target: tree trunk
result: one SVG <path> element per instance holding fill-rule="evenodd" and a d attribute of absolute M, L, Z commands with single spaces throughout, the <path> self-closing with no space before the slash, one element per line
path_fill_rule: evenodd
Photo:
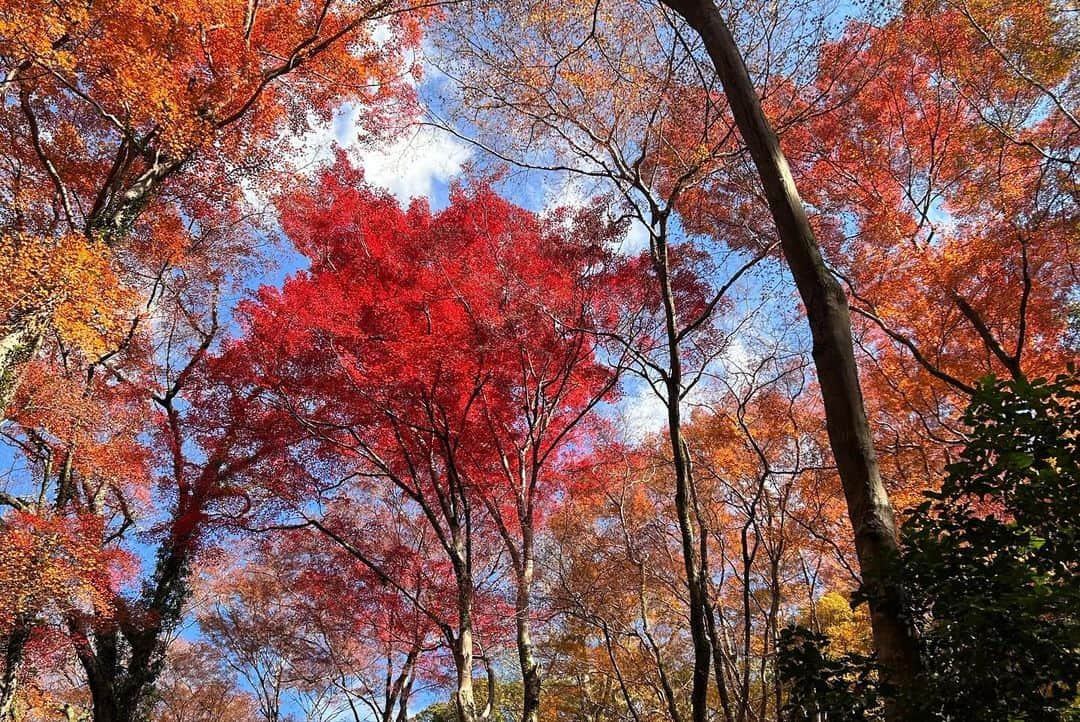
<path fill-rule="evenodd" d="M 459 722 L 478 722 L 482 717 L 477 711 L 473 687 L 473 668 L 474 662 L 473 639 L 473 587 L 469 557 L 464 547 L 459 544 L 455 546 L 456 558 L 452 560 L 455 571 L 458 599 L 458 627 L 456 637 L 453 641 L 453 654 L 456 671 L 456 686 L 454 696 L 454 703 Z"/>
<path fill-rule="evenodd" d="M 483 657 L 487 678 L 487 699 L 483 710 L 478 710 L 475 698 L 472 675 L 474 659 L 470 603 L 468 610 L 468 620 L 462 620 L 462 625 L 459 630 L 459 635 L 454 644 L 454 657 L 457 677 L 454 701 L 458 722 L 482 722 L 493 718 L 497 702 L 496 696 L 497 690 L 494 670 L 489 658 Z"/>
<path fill-rule="evenodd" d="M 31 322 L 19 324 L 5 331 L 0 336 L 0 421 L 6 420 L 6 411 L 18 388 L 25 364 L 33 358 L 41 344 L 41 333 L 36 324 Z"/>
<path fill-rule="evenodd" d="M 117 698 L 122 686 L 121 679 L 122 672 L 119 664 L 119 631 L 114 629 L 99 631 L 91 643 L 85 622 L 77 616 L 71 616 L 68 622 L 75 652 L 82 666 L 91 698 L 92 722 L 134 722 L 134 710 L 127 711 Z"/>
<path fill-rule="evenodd" d="M 668 356 L 668 372 L 665 381 L 668 426 L 675 476 L 675 504 L 688 588 L 690 629 L 694 652 L 694 662 L 691 692 L 691 722 L 706 722 L 708 715 L 708 691 L 712 658 L 712 651 L 706 616 L 709 603 L 704 572 L 697 556 L 692 508 L 693 482 L 689 451 L 681 432 L 682 363 L 679 341 L 678 315 L 669 274 L 669 263 L 666 236 L 666 218 L 657 218 L 652 248 L 653 264 L 657 274 L 665 315 L 665 325 Z"/>
<path fill-rule="evenodd" d="M 92 654 L 88 654 L 88 648 L 83 649 L 77 648 L 77 653 L 86 673 L 87 685 L 91 694 L 92 716 L 93 722 L 122 722 L 123 718 L 117 706 L 112 681 L 109 674 L 102 668 L 102 664 L 98 657 Z M 84 639 L 76 644 L 86 643 Z"/>
<path fill-rule="evenodd" d="M 8 636 L 4 657 L 3 675 L 0 679 L 0 722 L 15 718 L 14 707 L 18 685 L 18 676 L 23 664 L 25 646 L 30 637 L 31 629 L 30 625 L 20 620 L 16 622 L 11 632 Z"/>
<path fill-rule="evenodd" d="M 396 680 L 387 694 L 383 714 L 384 722 L 408 722 L 408 704 L 412 688 L 414 671 L 417 659 L 420 653 L 420 646 L 415 646 L 409 653 Z"/>
<path fill-rule="evenodd" d="M 853 349 L 849 311 L 844 292 L 826 268 L 777 136 L 765 117 L 740 52 L 717 7 L 709 0 L 662 0 L 700 34 L 724 88 L 737 125 L 760 175 L 784 254 L 804 303 L 813 336 L 813 354 L 822 393 L 830 442 L 844 490 L 863 581 L 869 599 L 874 643 L 887 680 L 902 692 L 912 690 L 920 670 L 916 638 L 907 614 L 902 582 L 895 566 L 898 548 L 893 512 L 879 473 L 861 393 Z M 902 719 L 897 703 L 889 704 L 888 719 Z"/>
<path fill-rule="evenodd" d="M 708 715 L 708 691 L 712 661 L 712 651 L 706 616 L 709 605 L 702 570 L 697 559 L 694 533 L 691 521 L 690 502 L 692 479 L 686 445 L 681 433 L 681 424 L 678 393 L 681 389 L 681 382 L 672 400 L 669 392 L 669 429 L 675 464 L 676 487 L 675 502 L 681 537 L 689 597 L 690 630 L 694 651 L 694 663 L 691 692 L 691 722 L 706 722 Z"/>
<path fill-rule="evenodd" d="M 472 677 L 473 657 L 471 629 L 461 629 L 454 650 L 454 657 L 457 677 L 454 698 L 455 707 L 458 717 L 458 722 L 475 722 L 479 719 L 476 708 Z"/>
<path fill-rule="evenodd" d="M 542 681 L 531 635 L 531 589 L 534 571 L 534 563 L 530 541 L 523 545 L 522 568 L 519 573 L 518 586 L 515 603 L 517 644 L 519 660 L 523 683 L 522 708 L 521 722 L 539 722 L 539 715 Z"/>
<path fill-rule="evenodd" d="M 103 195 L 101 199 L 107 202 L 94 208 L 87 220 L 85 231 L 88 237 L 98 237 L 111 247 L 126 237 L 139 215 L 165 180 L 183 165 L 184 158 L 172 158 L 162 155 L 160 151 L 147 158 L 147 167 L 129 186 L 113 195 Z"/>
<path fill-rule="evenodd" d="M 735 717 L 733 713 L 730 693 L 728 688 L 727 673 L 725 668 L 724 651 L 716 628 L 715 615 L 715 605 L 709 600 L 706 611 L 706 622 L 708 635 L 712 649 L 714 678 L 725 722 L 734 722 Z"/>
<path fill-rule="evenodd" d="M 156 584 L 142 597 L 140 615 L 125 609 L 125 617 L 142 617 L 143 627 L 128 623 L 116 628 L 110 623 L 104 628 L 95 628 L 92 642 L 86 622 L 75 615 L 68 620 L 77 656 L 83 668 L 91 694 L 94 722 L 144 722 L 148 698 L 161 672 L 164 662 L 163 642 L 167 632 L 180 620 L 183 604 L 187 597 L 187 582 L 192 540 L 187 536 L 172 540 L 172 549 L 159 558 L 154 577 Z"/>

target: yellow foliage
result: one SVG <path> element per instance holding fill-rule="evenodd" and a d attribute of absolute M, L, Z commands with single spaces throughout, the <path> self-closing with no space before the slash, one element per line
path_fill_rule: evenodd
<path fill-rule="evenodd" d="M 136 295 L 122 284 L 108 248 L 100 241 L 90 241 L 81 235 L 69 234 L 57 240 L 14 236 L 0 238 L 0 328 L 18 326 L 29 321 L 52 326 L 67 345 L 89 355 L 99 355 L 115 345 L 126 329 Z"/>
<path fill-rule="evenodd" d="M 856 652 L 866 654 L 872 650 L 872 642 L 868 610 L 864 604 L 853 610 L 849 600 L 845 595 L 835 591 L 829 591 L 820 597 L 815 603 L 815 614 L 820 631 L 830 637 L 830 651 L 836 654 Z"/>

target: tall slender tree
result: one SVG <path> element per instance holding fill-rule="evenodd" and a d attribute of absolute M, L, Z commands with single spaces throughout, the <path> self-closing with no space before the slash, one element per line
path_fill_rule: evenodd
<path fill-rule="evenodd" d="M 823 400 L 831 444 L 845 492 L 862 576 L 869 602 L 876 648 L 889 682 L 905 692 L 914 689 L 920 668 L 915 631 L 908 616 L 899 569 L 895 517 L 885 488 L 882 484 L 859 381 L 846 295 L 823 261 L 818 244 L 779 141 L 762 107 L 741 53 L 719 8 L 709 0 L 665 0 L 701 37 L 714 64 L 741 135 L 757 168 L 785 257 L 806 309 L 814 344 L 813 353 Z M 890 719 L 902 719 L 902 712 L 894 703 L 890 708 Z"/>

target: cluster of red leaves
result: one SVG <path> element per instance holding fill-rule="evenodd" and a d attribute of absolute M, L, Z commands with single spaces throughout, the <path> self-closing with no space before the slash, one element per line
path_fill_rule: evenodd
<path fill-rule="evenodd" d="M 280 392 L 292 415 L 329 432 L 328 436 L 347 448 L 351 443 L 340 430 L 364 428 L 365 444 L 380 450 L 395 449 L 385 460 L 400 476 L 411 477 L 410 458 L 425 459 L 433 450 L 417 446 L 432 442 L 418 430 L 431 430 L 446 436 L 442 462 L 459 464 L 459 474 L 480 484 L 498 472 L 499 445 L 517 449 L 528 430 L 522 416 L 554 380 L 562 383 L 556 407 L 545 409 L 551 424 L 576 414 L 609 372 L 593 359 L 595 339 L 586 333 L 599 309 L 593 307 L 610 236 L 617 230 L 599 223 L 576 225 L 577 233 L 567 233 L 558 222 L 547 223 L 499 198 L 485 186 L 454 188 L 448 209 L 433 215 L 422 200 L 403 211 L 392 198 L 364 185 L 360 172 L 343 160 L 322 175 L 316 191 L 292 194 L 279 201 L 283 226 L 295 244 L 311 261 L 311 268 L 288 279 L 281 290 L 265 288 L 241 309 L 247 336 L 223 355 L 222 370 L 236 383 Z M 572 378 L 559 378 L 569 359 L 576 370 Z M 408 428 L 411 442 L 398 434 Z"/>

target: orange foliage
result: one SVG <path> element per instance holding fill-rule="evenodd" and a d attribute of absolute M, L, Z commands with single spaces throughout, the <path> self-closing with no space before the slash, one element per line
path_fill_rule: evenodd
<path fill-rule="evenodd" d="M 128 503 L 139 505 L 149 504 L 152 454 L 138 436 L 150 430 L 153 421 L 148 416 L 148 405 L 139 390 L 126 385 L 108 383 L 108 379 L 99 377 L 88 384 L 76 375 L 60 373 L 48 360 L 38 360 L 28 366 L 23 384 L 11 408 L 21 428 L 34 430 L 37 441 L 48 446 L 52 459 L 63 460 L 71 453 L 73 471 L 77 472 L 91 493 L 105 493 L 111 489 L 122 489 Z"/>
<path fill-rule="evenodd" d="M 940 441 L 957 439 L 952 427 L 965 402 L 965 391 L 984 375 L 1046 374 L 1061 369 L 1072 353 L 1065 343 L 1066 310 L 1080 256 L 1075 180 L 1071 180 L 1078 150 L 1075 120 L 1056 108 L 1052 93 L 1065 89 L 1080 66 L 1062 47 L 1047 53 L 1047 40 L 1063 32 L 1049 2 L 1003 3 L 987 2 L 944 6 L 909 4 L 906 13 L 881 28 L 852 27 L 843 40 L 823 52 L 820 84 L 831 83 L 848 98 L 793 137 L 789 147 L 800 146 L 806 198 L 817 208 L 820 241 L 846 278 L 869 355 L 864 382 L 888 477 L 914 490 L 933 485 L 942 464 Z M 1021 47 L 1027 59 L 1012 56 Z"/>
<path fill-rule="evenodd" d="M 117 268 L 99 241 L 91 241 L 80 235 L 68 234 L 54 241 L 36 237 L 25 238 L 0 236 L 0 309 L 6 309 L 9 323 L 30 315 L 45 314 L 43 321 L 55 328 L 64 344 L 91 356 L 98 356 L 119 344 L 130 324 L 129 314 L 133 312 L 135 293 L 121 285 Z"/>
<path fill-rule="evenodd" d="M 242 690 L 223 668 L 208 645 L 178 640 L 170 648 L 166 670 L 158 684 L 153 716 L 155 722 L 217 722 L 222 719 L 231 722 L 257 722 L 263 718 L 259 715 L 258 706 L 253 696 Z"/>
<path fill-rule="evenodd" d="M 106 550 L 101 547 L 103 525 L 100 519 L 92 515 L 80 515 L 66 518 L 57 516 L 39 516 L 18 512 L 5 516 L 0 532 L 0 592 L 5 602 L 0 608 L 0 630 L 6 631 L 19 620 L 39 620 L 41 615 L 76 610 L 109 616 L 112 608 L 113 591 L 131 572 L 132 559 L 115 549 Z"/>
<path fill-rule="evenodd" d="M 2 0 L 0 6 L 0 69 L 3 73 L 0 133 L 8 150 L 0 176 L 0 333 L 10 333 L 32 322 L 39 330 L 54 321 L 63 341 L 94 355 L 113 347 L 124 315 L 131 317 L 132 285 L 146 298 L 163 271 L 174 266 L 217 277 L 251 248 L 245 230 L 253 221 L 242 190 L 279 184 L 290 171 L 286 135 L 306 130 L 312 121 L 327 121 L 342 102 L 358 103 L 358 132 L 385 132 L 392 118 L 411 109 L 412 88 L 405 79 L 406 53 L 419 43 L 420 22 L 430 13 L 395 2 L 378 3 L 217 0 L 161 3 L 148 0 L 108 0 L 90 3 Z"/>
<path fill-rule="evenodd" d="M 863 386 L 887 482 L 901 487 L 898 508 L 940 476 L 944 445 L 960 439 L 954 424 L 974 383 L 987 374 L 1032 376 L 1057 372 L 1076 351 L 1067 341 L 1068 310 L 1080 256 L 1080 191 L 1074 170 L 1080 159 L 1080 124 L 1075 116 L 1080 60 L 1060 4 L 1048 1 L 963 0 L 959 2 L 908 2 L 883 25 L 852 22 L 839 40 L 821 47 L 815 84 L 801 90 L 784 78 L 774 81 L 764 105 L 776 124 L 827 260 L 842 274 L 862 350 Z M 725 172 L 686 192 L 680 205 L 687 227 L 740 246 L 748 233 L 773 233 L 764 206 L 736 176 Z M 694 127 L 675 146 L 693 149 Z M 662 167 L 679 167 L 670 159 L 660 158 Z"/>
<path fill-rule="evenodd" d="M 914 12 L 878 29 L 852 28 L 845 39 L 824 51 L 821 83 L 834 82 L 852 96 L 797 136 L 804 145 L 805 194 L 821 214 L 821 240 L 852 283 L 855 304 L 880 319 L 888 329 L 912 340 L 931 366 L 968 385 L 988 372 L 1011 374 L 1010 362 L 1032 374 L 1059 368 L 1063 361 L 1061 309 L 1073 280 L 1067 268 L 1077 260 L 1076 189 L 1065 182 L 1071 164 L 1052 159 L 1073 157 L 1078 149 L 1070 121 L 1047 105 L 1046 95 L 1025 81 L 981 37 L 958 9 L 931 14 Z M 1040 36 L 1023 37 L 1024 32 L 1052 32 L 1046 4 L 1010 3 L 1016 12 L 1011 40 L 1036 48 Z M 899 390 L 910 395 L 935 381 L 924 373 Z M 1067 78 L 1059 73 L 1045 80 L 1051 87 Z M 895 368 L 894 379 L 912 372 Z M 995 119 L 1009 117 L 1008 128 Z"/>

